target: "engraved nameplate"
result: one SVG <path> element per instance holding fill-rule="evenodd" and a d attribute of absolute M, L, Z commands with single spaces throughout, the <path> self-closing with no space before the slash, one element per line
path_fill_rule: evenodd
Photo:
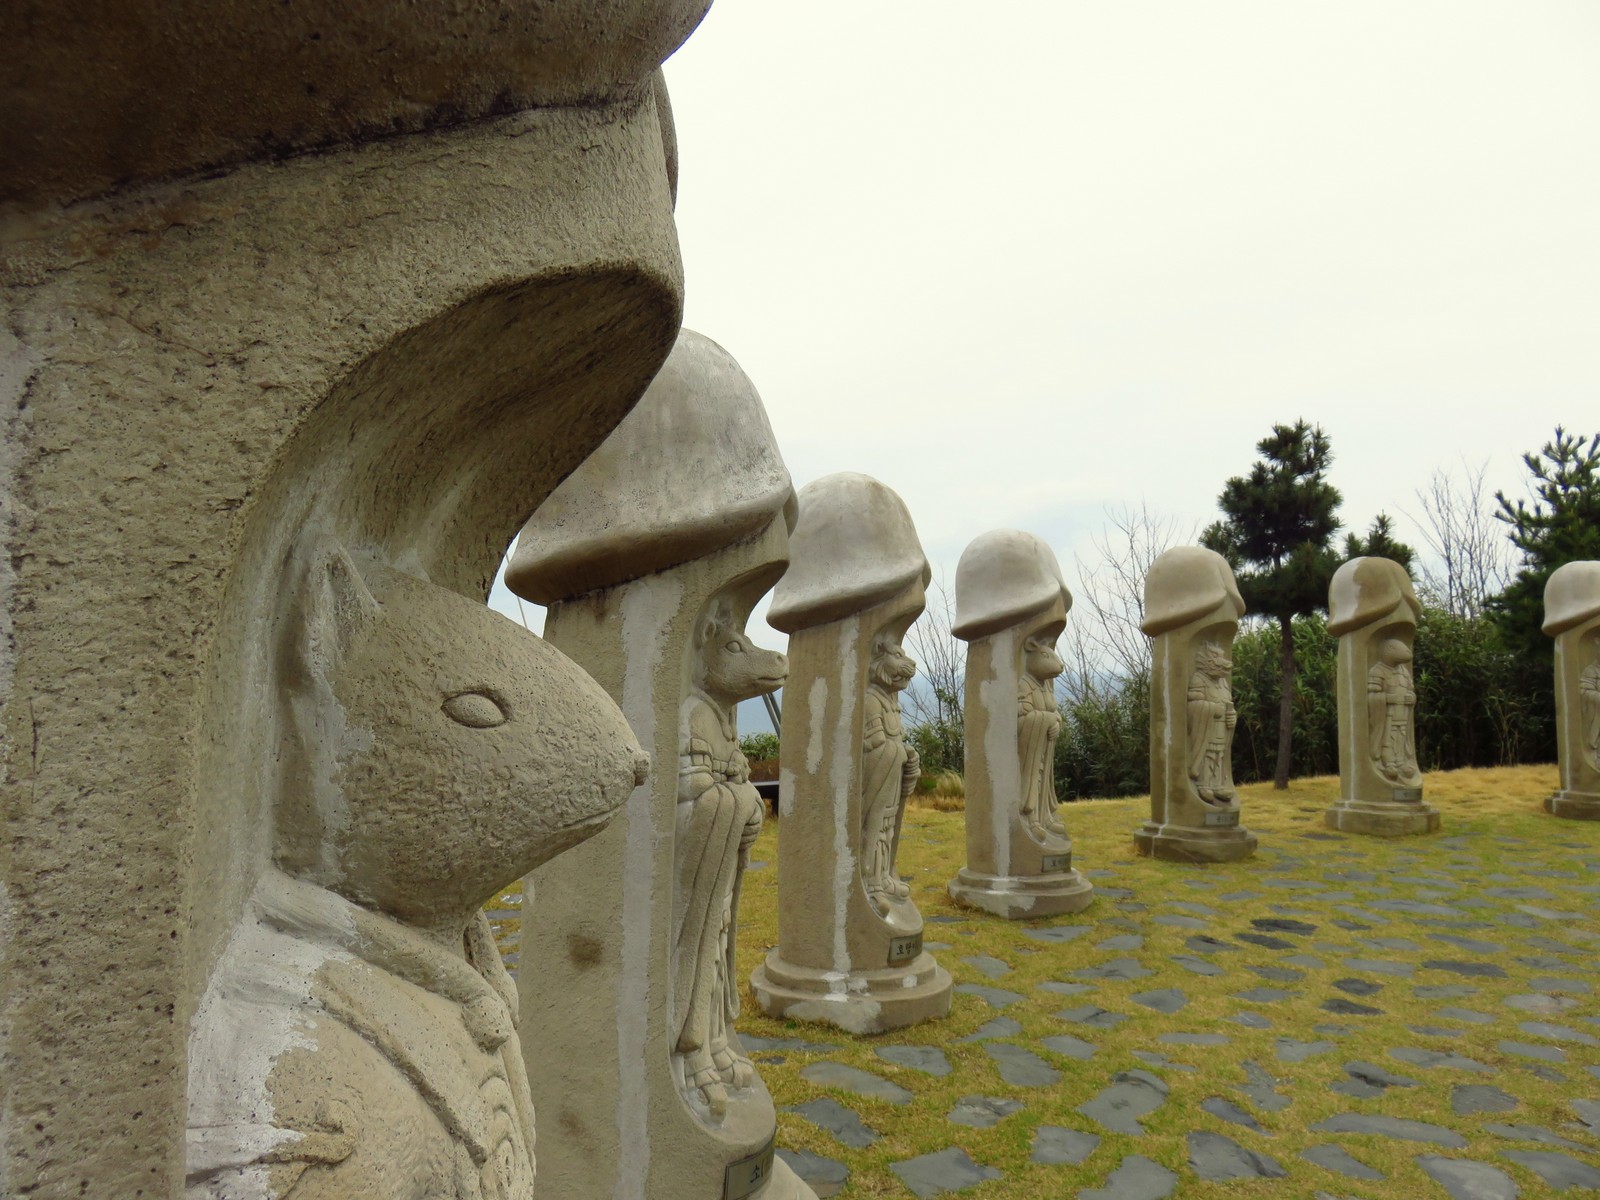
<path fill-rule="evenodd" d="M 919 933 L 890 938 L 888 960 L 889 965 L 895 965 L 915 960 L 922 952 L 923 936 Z"/>
<path fill-rule="evenodd" d="M 1407 788 L 1394 788 L 1391 796 L 1395 802 L 1420 802 L 1422 798 L 1422 789 L 1418 787 L 1411 787 Z"/>
<path fill-rule="evenodd" d="M 743 1200 L 760 1189 L 771 1175 L 775 1151 L 775 1137 L 760 1150 L 752 1155 L 729 1164 L 725 1168 L 723 1200 Z"/>
<path fill-rule="evenodd" d="M 1225 810 L 1223 811 L 1209 811 L 1204 814 L 1204 825 L 1209 826 L 1236 826 L 1239 822 L 1239 814 L 1237 810 Z"/>
<path fill-rule="evenodd" d="M 1041 859 L 1041 873 L 1049 873 L 1064 872 L 1070 869 L 1071 854 L 1054 854 L 1052 855 L 1043 855 Z"/>

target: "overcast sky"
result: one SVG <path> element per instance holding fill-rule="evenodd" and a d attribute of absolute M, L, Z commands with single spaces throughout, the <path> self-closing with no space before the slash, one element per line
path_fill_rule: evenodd
<path fill-rule="evenodd" d="M 982 5 L 919 0 L 721 0 L 666 68 L 681 149 L 678 219 L 687 283 L 686 324 L 725 345 L 758 385 L 796 484 L 842 469 L 875 474 L 906 499 L 930 558 L 949 575 L 970 538 L 992 527 L 1017 526 L 1050 540 L 1070 577 L 1110 507 L 1144 503 L 1187 524 L 1210 522 L 1223 479 L 1246 471 L 1272 422 L 1308 418 L 1330 434 L 1346 524 L 1363 528 L 1383 509 L 1414 542 L 1415 491 L 1435 469 L 1489 463 L 1489 484 L 1522 492 L 1520 453 L 1547 441 L 1556 422 L 1585 433 L 1600 430 L 1600 11 L 1596 0 L 1204 0 L 994 0 Z"/>

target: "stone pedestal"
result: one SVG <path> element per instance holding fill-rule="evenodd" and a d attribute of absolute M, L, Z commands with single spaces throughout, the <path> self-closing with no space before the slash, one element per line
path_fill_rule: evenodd
<path fill-rule="evenodd" d="M 1422 777 L 1416 761 L 1414 734 L 1415 686 L 1411 668 L 1412 649 L 1420 607 L 1405 569 L 1390 559 L 1362 557 L 1343 563 L 1330 582 L 1328 629 L 1340 638 L 1336 667 L 1341 799 L 1324 813 L 1327 826 L 1341 831 L 1387 837 L 1426 833 L 1440 828 L 1440 813 L 1422 801 Z"/>
<path fill-rule="evenodd" d="M 535 1111 L 552 1134 L 538 1142 L 539 1188 L 574 1200 L 667 1195 L 691 1200 L 811 1198 L 812 1193 L 773 1152 L 775 1107 L 731 1027 L 739 1002 L 734 964 L 740 883 L 764 811 L 737 746 L 734 707 L 783 683 L 784 656 L 753 646 L 743 632 L 749 611 L 784 570 L 794 495 L 756 392 L 731 358 L 712 341 L 686 330 L 643 399 L 608 441 L 566 481 L 524 527 L 506 577 L 512 591 L 549 607 L 544 637 L 592 674 L 617 701 L 655 766 L 610 828 L 527 878 L 522 912 L 521 1024 Z M 707 448 L 718 446 L 713 470 L 707 470 Z"/>
<path fill-rule="evenodd" d="M 789 634 L 789 677 L 781 738 L 779 857 L 779 944 L 750 977 L 757 1002 L 769 1016 L 827 1023 L 857 1034 L 877 1033 L 948 1014 L 953 983 L 922 945 L 924 923 L 908 889 L 892 875 L 901 811 L 915 763 L 903 745 L 895 696 L 914 668 L 898 645 L 923 608 L 928 568 L 909 515 L 898 495 L 862 474 L 839 474 L 817 480 L 801 492 L 790 569 L 777 588 L 768 621 Z"/>
<path fill-rule="evenodd" d="M 1563 565 L 1551 574 L 1546 586 L 1544 632 L 1555 638 L 1554 672 L 1560 790 L 1545 800 L 1545 808 L 1555 816 L 1600 821 L 1600 561 L 1579 561 Z"/>
<path fill-rule="evenodd" d="M 1232 745 L 1236 716 L 1231 693 L 1231 647 L 1245 606 L 1228 562 L 1213 550 L 1187 546 L 1170 549 L 1157 558 L 1146 577 L 1143 631 L 1154 639 L 1150 702 L 1151 815 L 1133 839 L 1139 853 L 1167 860 L 1189 862 L 1230 862 L 1250 857 L 1258 838 L 1241 824 L 1241 812 L 1232 774 Z"/>
<path fill-rule="evenodd" d="M 956 618 L 952 632 L 968 644 L 964 691 L 967 862 L 948 886 L 955 901 L 1006 918 L 1044 917 L 1080 911 L 1092 901 L 1093 886 L 1072 866 L 1072 843 L 1057 807 L 1054 779 L 1054 750 L 1061 722 L 1054 695 L 1054 681 L 1064 667 L 1055 650 L 1071 601 L 1053 552 L 1035 536 L 1016 530 L 995 530 L 976 538 L 963 553 L 956 574 Z"/>

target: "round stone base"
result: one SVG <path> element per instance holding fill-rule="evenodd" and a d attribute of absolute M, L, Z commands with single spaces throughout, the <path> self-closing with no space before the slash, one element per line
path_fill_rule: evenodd
<path fill-rule="evenodd" d="M 1545 810 L 1561 818 L 1587 820 L 1600 820 L 1600 795 L 1565 791 L 1560 791 L 1547 798 L 1544 804 Z"/>
<path fill-rule="evenodd" d="M 1440 828 L 1441 816 L 1437 810 L 1419 802 L 1403 802 L 1391 803 L 1342 799 L 1324 812 L 1325 824 L 1330 828 L 1343 832 L 1385 837 L 1409 836 L 1434 832 Z"/>
<path fill-rule="evenodd" d="M 775 948 L 749 979 L 759 1008 L 770 1017 L 828 1024 L 854 1034 L 876 1034 L 949 1015 L 953 982 L 948 972 L 926 951 L 905 965 L 841 975 L 837 972 L 797 966 L 783 961 Z"/>
<path fill-rule="evenodd" d="M 1251 856 L 1257 848 L 1257 835 L 1242 826 L 1218 827 L 1193 827 L 1170 824 L 1158 825 L 1147 821 L 1134 835 L 1135 848 L 1139 854 L 1167 861 L 1196 863 L 1240 861 Z"/>
<path fill-rule="evenodd" d="M 1032 876 L 991 876 L 963 867 L 948 887 L 949 894 L 956 902 L 1008 919 L 1021 919 L 1051 916 L 1082 911 L 1093 899 L 1093 885 L 1075 869 Z"/>
<path fill-rule="evenodd" d="M 771 1174 L 765 1184 L 756 1192 L 750 1195 L 750 1200 L 818 1200 L 812 1188 L 794 1172 L 783 1159 L 774 1157 L 771 1166 Z"/>

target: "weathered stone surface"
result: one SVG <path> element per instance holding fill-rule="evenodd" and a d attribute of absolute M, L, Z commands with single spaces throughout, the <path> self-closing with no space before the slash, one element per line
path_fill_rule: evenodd
<path fill-rule="evenodd" d="M 999 959 L 988 955 L 964 956 L 961 961 L 991 979 L 996 979 L 1010 973 L 1013 969 L 1010 965 Z"/>
<path fill-rule="evenodd" d="M 1234 1179 L 1281 1178 L 1287 1174 L 1286 1170 L 1272 1158 L 1246 1148 L 1223 1135 L 1207 1131 L 1197 1131 L 1189 1133 L 1187 1140 L 1190 1166 L 1201 1179 L 1215 1181 Z"/>
<path fill-rule="evenodd" d="M 1151 991 L 1136 993 L 1129 997 L 1133 1002 L 1161 1013 L 1170 1015 L 1177 1012 L 1188 1003 L 1188 998 L 1181 989 L 1167 988 Z"/>
<path fill-rule="evenodd" d="M 876 1052 L 879 1058 L 895 1065 L 920 1071 L 933 1076 L 942 1077 L 951 1074 L 953 1068 L 942 1050 L 935 1047 L 914 1045 L 882 1046 Z"/>
<path fill-rule="evenodd" d="M 1378 1015 L 1383 1011 L 1376 1007 L 1362 1004 L 1339 997 L 1333 997 L 1323 1001 L 1320 1007 L 1325 1011 L 1340 1015 L 1350 1015 L 1365 1016 Z"/>
<path fill-rule="evenodd" d="M 1600 1189 L 1600 1170 L 1591 1162 L 1580 1162 L 1567 1155 L 1551 1151 L 1533 1151 L 1511 1150 L 1502 1152 L 1501 1156 L 1536 1173 L 1550 1187 L 1559 1191 L 1571 1189 Z"/>
<path fill-rule="evenodd" d="M 1125 1158 L 1107 1179 L 1104 1188 L 1088 1189 L 1078 1192 L 1078 1200 L 1162 1200 L 1171 1195 L 1178 1182 L 1178 1176 L 1166 1168 L 1141 1155 L 1132 1155 Z"/>
<path fill-rule="evenodd" d="M 1054 1014 L 1058 1019 L 1099 1028 L 1109 1028 L 1127 1019 L 1126 1014 L 1111 1012 L 1094 1005 L 1088 1005 L 1060 1011 Z"/>
<path fill-rule="evenodd" d="M 1269 1019 L 1258 1013 L 1246 1011 L 1230 1015 L 1227 1019 L 1232 1022 L 1249 1028 L 1262 1029 L 1271 1027 L 1272 1023 Z"/>
<path fill-rule="evenodd" d="M 1302 1157 L 1319 1166 L 1350 1178 L 1372 1181 L 1384 1179 L 1385 1175 L 1355 1158 L 1342 1148 L 1333 1144 L 1323 1144 L 1302 1150 Z"/>
<path fill-rule="evenodd" d="M 999 1073 L 1005 1082 L 1016 1087 L 1043 1087 L 1053 1085 L 1059 1081 L 1060 1073 L 1030 1051 L 1008 1043 L 986 1043 L 984 1049 L 995 1062 Z"/>
<path fill-rule="evenodd" d="M 1491 1067 L 1468 1057 L 1416 1047 L 1397 1047 L 1389 1049 L 1390 1056 L 1414 1066 L 1460 1070 L 1481 1074 L 1493 1074 Z"/>
<path fill-rule="evenodd" d="M 1218 1033 L 1190 1032 L 1177 1031 L 1160 1035 L 1159 1041 L 1164 1044 L 1177 1045 L 1218 1046 L 1227 1044 L 1232 1040 L 1226 1035 Z"/>
<path fill-rule="evenodd" d="M 1519 1190 L 1513 1180 L 1498 1168 L 1477 1161 L 1432 1155 L 1418 1155 L 1415 1160 L 1426 1173 L 1442 1185 L 1453 1200 L 1517 1200 Z"/>
<path fill-rule="evenodd" d="M 1136 1069 L 1114 1075 L 1111 1085 L 1092 1099 L 1079 1106 L 1076 1110 L 1112 1132 L 1141 1136 L 1145 1132 L 1138 1119 L 1160 1108 L 1170 1090 L 1165 1082 L 1146 1071 Z"/>
<path fill-rule="evenodd" d="M 836 1195 L 842 1190 L 849 1177 L 849 1168 L 844 1164 L 809 1151 L 779 1147 L 776 1153 L 779 1158 L 802 1180 L 810 1187 L 819 1200 Z"/>
<path fill-rule="evenodd" d="M 1545 1062 L 1562 1063 L 1566 1061 L 1566 1052 L 1559 1047 L 1525 1043 L 1513 1040 L 1504 1040 L 1497 1043 L 1497 1048 L 1503 1052 L 1518 1057 L 1527 1058 Z"/>
<path fill-rule="evenodd" d="M 1332 986 L 1351 995 L 1366 996 L 1372 995 L 1382 990 L 1382 985 L 1371 981 L 1357 978 L 1344 978 L 1333 981 Z"/>
<path fill-rule="evenodd" d="M 1252 1115 L 1232 1102 L 1220 1097 L 1209 1097 L 1201 1103 L 1202 1110 L 1225 1121 L 1256 1131 L 1262 1131 L 1262 1127 Z"/>
<path fill-rule="evenodd" d="M 1456 960 L 1426 960 L 1420 965 L 1425 969 L 1444 971 L 1470 977 L 1494 978 L 1498 979 L 1507 977 L 1504 969 L 1495 964 Z"/>
<path fill-rule="evenodd" d="M 1023 999 L 1021 994 L 1009 990 L 974 984 L 957 984 L 953 989 L 956 993 L 977 996 L 994 1009 L 1002 1009 Z"/>
<path fill-rule="evenodd" d="M 1203 976 L 1214 976 L 1224 974 L 1223 968 L 1205 959 L 1187 955 L 1177 955 L 1171 957 L 1171 961 L 1195 974 Z"/>
<path fill-rule="evenodd" d="M 1574 1043 L 1587 1046 L 1600 1046 L 1600 1039 L 1594 1035 L 1565 1026 L 1546 1022 L 1520 1022 L 1518 1028 L 1522 1032 L 1556 1041 Z"/>
<path fill-rule="evenodd" d="M 1566 1138 L 1542 1126 L 1491 1123 L 1483 1125 L 1484 1130 L 1496 1136 L 1512 1140 L 1530 1141 L 1542 1144 L 1559 1146 L 1589 1153 L 1591 1148 Z"/>
<path fill-rule="evenodd" d="M 973 1095 L 960 1097 L 946 1119 L 952 1123 L 977 1128 L 990 1128 L 1005 1117 L 1022 1109 L 1023 1104 L 1007 1098 Z"/>
<path fill-rule="evenodd" d="M 1051 1125 L 1041 1125 L 1035 1130 L 1030 1157 L 1031 1161 L 1047 1165 L 1076 1165 L 1088 1157 L 1098 1146 L 1102 1138 L 1098 1135 Z"/>
<path fill-rule="evenodd" d="M 920 1200 L 924 1200 L 944 1192 L 960 1190 L 1002 1176 L 999 1170 L 976 1163 L 960 1147 L 951 1147 L 944 1150 L 891 1164 L 890 1168 Z"/>
<path fill-rule="evenodd" d="M 1079 1060 L 1087 1060 L 1095 1054 L 1098 1047 L 1084 1040 L 1068 1035 L 1058 1035 L 1041 1038 L 1041 1043 L 1045 1048 L 1067 1057 Z"/>
<path fill-rule="evenodd" d="M 785 1111 L 796 1113 L 834 1135 L 844 1145 L 858 1150 L 874 1143 L 878 1137 L 876 1132 L 864 1124 L 856 1112 L 830 1097 L 821 1097 L 799 1105 L 787 1107 Z"/>
<path fill-rule="evenodd" d="M 972 1034 L 958 1040 L 963 1043 L 974 1043 L 999 1038 L 1014 1037 L 1022 1032 L 1022 1026 L 1012 1018 L 1001 1016 L 988 1021 Z"/>
<path fill-rule="evenodd" d="M 1275 1043 L 1275 1051 L 1279 1059 L 1286 1062 L 1300 1062 L 1320 1054 L 1329 1052 L 1336 1048 L 1332 1041 L 1316 1041 L 1308 1042 L 1286 1038 L 1279 1038 Z"/>
<path fill-rule="evenodd" d="M 911 1092 L 877 1075 L 837 1062 L 823 1061 L 807 1065 L 800 1071 L 801 1077 L 820 1086 L 836 1088 L 896 1105 L 909 1104 L 914 1096 Z"/>
<path fill-rule="evenodd" d="M 1118 980 L 1131 981 L 1149 976 L 1153 973 L 1132 957 L 1120 957 L 1101 964 L 1073 971 L 1070 976 L 1075 979 L 1100 980 Z"/>
<path fill-rule="evenodd" d="M 1510 1112 L 1519 1106 L 1518 1100 L 1497 1088 L 1489 1085 L 1455 1085 L 1451 1093 L 1451 1108 L 1457 1115 L 1464 1116 L 1479 1112 Z"/>
<path fill-rule="evenodd" d="M 1431 1123 L 1372 1114 L 1345 1113 L 1335 1115 L 1312 1127 L 1318 1132 L 1373 1134 L 1392 1138 L 1430 1143 L 1457 1149 L 1467 1146 L 1466 1138 L 1455 1131 Z"/>

